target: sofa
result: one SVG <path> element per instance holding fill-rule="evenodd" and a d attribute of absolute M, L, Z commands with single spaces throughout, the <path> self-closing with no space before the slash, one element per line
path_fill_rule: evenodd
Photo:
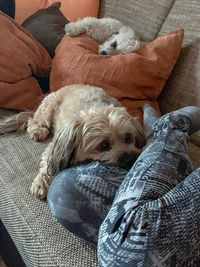
<path fill-rule="evenodd" d="M 12 134 L 0 136 L 0 218 L 2 227 L 0 227 L 0 240 L 3 236 L 7 235 L 14 244 L 18 254 L 14 263 L 10 261 L 10 266 L 18 267 L 22 266 L 33 267 L 42 267 L 46 266 L 51 267 L 61 266 L 70 267 L 93 267 L 98 266 L 96 252 L 96 248 L 91 246 L 62 227 L 51 214 L 46 201 L 40 201 L 30 194 L 30 187 L 33 179 L 36 175 L 38 170 L 40 156 L 47 143 L 36 143 L 29 139 L 27 134 L 14 133 Z M 200 30 L 199 24 L 200 8 L 199 0 L 155 0 L 151 1 L 147 0 L 102 0 L 99 15 L 101 17 L 111 17 L 116 18 L 129 25 L 135 28 L 140 37 L 145 41 L 151 41 L 160 35 L 174 30 L 178 28 L 184 28 L 185 32 L 182 51 L 176 65 L 167 82 L 163 91 L 159 97 L 159 103 L 162 115 L 183 106 L 192 105 L 200 106 Z M 191 138 L 189 142 L 189 149 L 190 155 L 194 168 L 200 167 L 200 135 L 197 131 Z M 17 111 L 2 109 L 0 111 L 0 118 L 4 116 L 11 115 Z M 9 254 L 9 245 L 1 248 L 3 253 Z M 0 245 L 4 246 L 5 242 L 0 241 Z M 9 256 L 7 256 L 7 261 L 9 261 Z M 7 240 L 6 236 L 3 240 Z"/>

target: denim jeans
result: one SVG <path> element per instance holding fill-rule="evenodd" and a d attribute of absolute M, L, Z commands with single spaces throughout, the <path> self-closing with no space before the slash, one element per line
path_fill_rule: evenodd
<path fill-rule="evenodd" d="M 64 227 L 93 245 L 97 246 L 99 263 L 100 267 L 169 266 L 200 266 L 200 168 L 192 173 L 192 167 L 189 159 L 187 145 L 190 120 L 182 116 L 177 116 L 172 113 L 161 117 L 154 125 L 151 141 L 132 167 L 129 172 L 119 168 L 98 162 L 83 164 L 69 168 L 63 171 L 53 180 L 48 193 L 48 203 L 53 214 Z"/>

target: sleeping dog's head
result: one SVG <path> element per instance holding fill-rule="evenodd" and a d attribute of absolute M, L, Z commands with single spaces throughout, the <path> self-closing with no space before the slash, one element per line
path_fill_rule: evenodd
<path fill-rule="evenodd" d="M 104 55 L 112 55 L 123 54 L 136 51 L 140 48 L 141 44 L 135 32 L 132 28 L 125 26 L 124 26 L 120 28 L 119 31 L 114 33 L 99 46 L 99 54 Z"/>
<path fill-rule="evenodd" d="M 133 165 L 146 141 L 143 129 L 139 122 L 129 115 L 125 108 L 119 107 L 108 106 L 104 107 L 93 107 L 86 111 L 82 111 L 78 116 L 74 116 L 74 118 L 67 119 L 63 127 L 57 136 L 55 136 L 52 145 L 52 152 L 48 164 L 48 173 L 53 176 L 58 172 L 67 167 L 76 163 L 91 160 L 96 160 L 105 162 L 125 168 L 129 168 Z"/>

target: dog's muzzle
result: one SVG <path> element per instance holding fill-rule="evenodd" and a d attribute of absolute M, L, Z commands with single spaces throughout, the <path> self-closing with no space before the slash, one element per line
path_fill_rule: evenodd
<path fill-rule="evenodd" d="M 138 155 L 134 154 L 123 153 L 119 158 L 118 163 L 119 166 L 125 169 L 129 170 L 132 166 L 138 157 Z"/>

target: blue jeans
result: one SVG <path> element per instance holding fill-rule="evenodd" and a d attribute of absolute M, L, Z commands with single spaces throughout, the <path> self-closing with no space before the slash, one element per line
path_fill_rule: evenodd
<path fill-rule="evenodd" d="M 55 177 L 49 189 L 48 198 L 49 206 L 53 214 L 64 227 L 93 245 L 97 245 L 99 263 L 101 267 L 168 266 L 200 266 L 200 168 L 193 172 L 188 155 L 187 143 L 190 121 L 184 117 L 169 114 L 164 116 L 155 123 L 151 141 L 127 174 L 125 170 L 98 162 L 76 166 L 65 170 Z"/>

